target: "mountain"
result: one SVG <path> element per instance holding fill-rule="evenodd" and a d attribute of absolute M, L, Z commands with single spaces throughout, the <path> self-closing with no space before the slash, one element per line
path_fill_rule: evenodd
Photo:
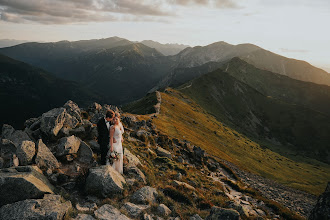
<path fill-rule="evenodd" d="M 216 71 L 206 74 L 187 83 L 178 88 L 182 92 L 190 97 L 207 111 L 213 115 L 219 120 L 227 124 L 248 136 L 267 142 L 271 145 L 283 146 L 282 150 L 288 151 L 292 150 L 298 154 L 311 157 L 329 163 L 330 161 L 330 136 L 328 135 L 330 131 L 330 117 L 324 114 L 296 104 L 286 102 L 266 96 L 244 83 L 236 79 L 228 73 L 221 70 Z"/>
<path fill-rule="evenodd" d="M 174 63 L 175 62 L 177 67 L 195 67 L 210 62 L 222 62 L 227 61 L 235 57 L 239 57 L 249 63 L 260 69 L 266 70 L 288 76 L 288 77 L 304 81 L 313 82 L 319 84 L 330 85 L 330 74 L 321 69 L 315 67 L 304 61 L 297 60 L 284 57 L 263 49 L 257 46 L 250 44 L 231 45 L 222 41 L 223 42 L 217 42 L 203 47 L 199 46 L 191 48 L 187 48 L 176 55 L 172 57 Z"/>
<path fill-rule="evenodd" d="M 25 43 L 29 41 L 22 40 L 6 39 L 0 39 L 0 48 L 13 46 L 24 43 Z"/>
<path fill-rule="evenodd" d="M 41 113 L 47 111 L 55 106 L 62 105 L 68 100 L 73 100 L 83 106 L 87 106 L 94 101 L 102 101 L 102 98 L 95 94 L 85 89 L 75 82 L 68 81 L 57 78 L 43 70 L 5 56 L 0 55 L 0 98 L 2 105 L 1 110 L 0 125 L 7 123 L 14 125 L 16 127 L 22 127 L 25 120 L 30 117 L 36 117 Z"/>
<path fill-rule="evenodd" d="M 158 42 L 150 40 L 143 40 L 145 41 L 141 41 L 141 43 L 149 47 L 154 48 L 166 56 L 175 55 L 179 53 L 181 51 L 190 46 L 186 45 L 180 44 L 162 44 Z"/>

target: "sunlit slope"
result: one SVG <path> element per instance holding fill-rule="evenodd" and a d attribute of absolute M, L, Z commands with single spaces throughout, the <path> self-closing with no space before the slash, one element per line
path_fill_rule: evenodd
<path fill-rule="evenodd" d="M 166 93 L 161 93 L 162 97 L 161 113 L 153 120 L 159 130 L 174 138 L 185 139 L 189 141 L 193 144 L 201 147 L 209 153 L 213 155 L 227 160 L 237 165 L 242 168 L 261 175 L 268 178 L 274 179 L 283 184 L 315 194 L 319 194 L 323 191 L 326 184 L 330 177 L 330 166 L 307 158 L 304 162 L 296 162 L 271 151 L 268 149 L 264 149 L 254 142 L 230 128 L 225 126 L 214 117 L 206 113 L 200 106 L 183 94 L 173 89 L 168 89 Z"/>

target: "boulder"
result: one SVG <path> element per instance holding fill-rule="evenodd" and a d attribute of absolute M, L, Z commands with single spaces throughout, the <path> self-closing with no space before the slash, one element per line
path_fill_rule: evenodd
<path fill-rule="evenodd" d="M 129 216 L 133 218 L 137 218 L 143 211 L 151 207 L 148 205 L 138 205 L 128 202 L 124 204 L 121 209 L 122 210 L 128 213 Z"/>
<path fill-rule="evenodd" d="M 196 189 L 192 186 L 184 182 L 176 181 L 178 180 L 173 180 L 172 183 L 173 186 L 177 187 L 181 187 L 185 188 L 189 190 L 195 191 Z"/>
<path fill-rule="evenodd" d="M 45 194 L 49 193 L 53 193 L 53 186 L 48 182 L 47 178 L 43 175 L 41 170 L 35 166 L 21 166 L 21 167 L 2 169 L 0 172 L 0 207 L 6 204 L 15 202 L 27 199 L 31 199 L 42 198 Z"/>
<path fill-rule="evenodd" d="M 98 121 L 103 117 L 104 117 L 104 114 L 101 113 L 97 113 L 93 115 L 90 121 L 92 122 L 90 123 L 97 124 Z"/>
<path fill-rule="evenodd" d="M 165 205 L 164 204 L 160 204 L 157 208 L 157 213 L 161 216 L 166 216 L 170 215 L 172 211 Z"/>
<path fill-rule="evenodd" d="M 2 134 L 1 132 L 2 135 L 1 138 L 4 139 L 8 139 L 12 134 L 15 130 L 12 126 L 7 124 L 3 124 L 2 130 Z"/>
<path fill-rule="evenodd" d="M 157 201 L 158 193 L 156 189 L 149 186 L 145 186 L 140 189 L 133 194 L 130 199 L 131 201 L 132 202 L 138 204 L 143 204 L 156 203 Z"/>
<path fill-rule="evenodd" d="M 162 157 L 166 157 L 170 159 L 172 158 L 172 156 L 170 152 L 160 147 L 157 147 L 156 152 L 158 156 Z"/>
<path fill-rule="evenodd" d="M 81 111 L 77 104 L 70 100 L 66 102 L 63 107 L 66 109 L 67 113 L 75 118 L 78 122 L 78 123 L 82 123 Z"/>
<path fill-rule="evenodd" d="M 125 147 L 124 156 L 127 158 L 128 162 L 128 166 L 134 166 L 141 165 L 141 163 L 139 159 L 127 149 Z"/>
<path fill-rule="evenodd" d="M 12 204 L 5 205 L 0 208 L 0 219 L 13 220 L 23 219 L 26 220 L 42 219 L 53 220 L 58 220 L 63 219 L 66 214 L 72 206 L 70 201 L 64 202 L 63 201 L 60 195 L 45 195 L 43 199 L 30 199 L 16 202 Z"/>
<path fill-rule="evenodd" d="M 96 219 L 91 216 L 92 215 L 84 214 L 79 214 L 73 219 L 76 220 L 94 220 Z"/>
<path fill-rule="evenodd" d="M 42 118 L 29 118 L 31 119 L 27 119 L 24 124 L 25 129 L 26 128 L 31 128 L 29 129 L 34 130 L 34 127 L 36 126 L 36 122 L 39 122 L 40 124 L 40 119 Z M 32 126 L 33 124 L 34 126 Z"/>
<path fill-rule="evenodd" d="M 108 204 L 106 204 L 104 205 L 94 212 L 94 215 L 100 220 L 108 220 L 112 219 L 121 220 L 129 220 L 131 219 L 121 213 L 119 210 L 112 206 Z"/>
<path fill-rule="evenodd" d="M 85 190 L 88 194 L 101 196 L 104 197 L 110 197 L 114 194 L 122 193 L 123 189 L 124 189 L 124 185 L 126 182 L 123 176 L 115 170 L 109 165 L 99 166 L 101 167 L 90 168 L 88 176 L 86 180 Z"/>
<path fill-rule="evenodd" d="M 42 132 L 48 135 L 52 136 L 56 136 L 63 126 L 65 119 L 66 112 L 65 108 L 56 108 L 42 114 L 40 127 Z"/>
<path fill-rule="evenodd" d="M 95 102 L 93 104 L 88 107 L 88 112 L 95 113 L 93 114 L 100 112 L 102 110 L 102 106 L 99 104 Z"/>
<path fill-rule="evenodd" d="M 134 127 L 135 125 L 135 123 L 137 120 L 135 116 L 127 115 L 129 116 L 123 116 L 122 118 L 122 122 L 129 127 Z"/>
<path fill-rule="evenodd" d="M 1 139 L 0 146 L 0 151 L 1 155 L 5 156 L 4 157 L 8 156 L 9 157 L 15 154 L 16 154 L 17 148 L 13 142 L 7 139 Z"/>
<path fill-rule="evenodd" d="M 96 152 L 100 152 L 100 146 L 97 141 L 93 140 L 89 140 L 91 141 L 88 141 L 88 143 L 91 149 Z M 127 148 L 126 150 L 125 148 L 125 154 L 126 152 Z"/>
<path fill-rule="evenodd" d="M 17 156 L 20 162 L 20 165 L 27 165 L 32 163 L 32 160 L 35 155 L 36 151 L 35 147 L 35 143 L 31 141 L 24 141 L 18 146 L 17 151 Z"/>
<path fill-rule="evenodd" d="M 90 164 L 93 160 L 93 151 L 91 149 L 85 142 L 81 141 L 78 152 L 77 151 L 78 157 L 78 161 L 82 163 Z"/>
<path fill-rule="evenodd" d="M 37 142 L 37 153 L 35 161 L 39 168 L 44 169 L 54 169 L 59 168 L 59 164 L 56 158 L 49 149 L 43 142 L 40 138 Z"/>
<path fill-rule="evenodd" d="M 144 142 L 144 141 L 148 140 L 147 139 L 150 135 L 150 133 L 144 130 L 139 130 L 135 132 L 134 135 L 136 138 Z"/>
<path fill-rule="evenodd" d="M 310 215 L 308 219 L 311 220 L 316 220 L 320 219 L 329 220 L 330 218 L 330 182 L 328 182 L 325 192 L 319 196 L 318 200 Z"/>
<path fill-rule="evenodd" d="M 76 209 L 81 212 L 89 212 L 94 211 L 98 208 L 97 207 L 96 203 L 92 203 L 86 202 L 84 203 L 77 203 L 76 205 Z"/>
<path fill-rule="evenodd" d="M 240 217 L 239 213 L 235 210 L 231 209 L 227 209 L 215 206 L 211 208 L 211 211 L 209 216 L 207 216 L 205 220 L 216 220 L 220 219 L 227 220 L 239 220 L 240 218 Z"/>
<path fill-rule="evenodd" d="M 244 215 L 248 217 L 249 215 L 249 208 L 250 210 L 249 206 L 244 205 L 239 203 L 240 202 L 233 201 L 229 201 L 228 204 L 228 208 L 231 208 L 238 211 L 241 215 Z"/>
<path fill-rule="evenodd" d="M 84 138 L 86 135 L 86 131 L 84 127 L 82 126 L 78 127 L 75 127 L 77 128 L 71 129 L 69 130 L 69 134 L 72 135 L 82 138 Z"/>
<path fill-rule="evenodd" d="M 129 166 L 126 168 L 125 166 L 125 173 L 128 177 L 136 179 L 136 180 L 145 184 L 148 182 L 146 182 L 146 178 L 145 176 L 141 170 L 135 166 Z"/>
<path fill-rule="evenodd" d="M 71 129 L 74 128 L 76 128 L 79 123 L 79 121 L 74 117 L 67 113 L 64 116 L 64 120 L 63 127 Z"/>
<path fill-rule="evenodd" d="M 78 152 L 80 146 L 81 140 L 76 137 L 72 135 L 73 136 L 68 137 L 64 137 L 60 139 L 59 143 L 56 149 L 56 156 L 62 156 L 70 154 L 74 154 Z"/>
<path fill-rule="evenodd" d="M 6 138 L 11 141 L 15 144 L 16 148 L 17 147 L 24 141 L 29 140 L 27 141 L 32 141 L 31 139 L 26 132 L 19 130 L 14 131 L 9 137 Z"/>
<path fill-rule="evenodd" d="M 2 157 L 0 157 L 0 168 L 1 170 L 4 166 L 4 161 Z"/>

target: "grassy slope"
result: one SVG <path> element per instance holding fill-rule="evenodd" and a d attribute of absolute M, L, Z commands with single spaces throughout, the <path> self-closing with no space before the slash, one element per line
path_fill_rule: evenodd
<path fill-rule="evenodd" d="M 185 139 L 189 141 L 193 144 L 201 147 L 211 154 L 229 161 L 237 165 L 242 168 L 261 175 L 268 178 L 276 180 L 283 184 L 315 194 L 321 194 L 327 182 L 330 178 L 330 166 L 312 159 L 305 159 L 304 162 L 296 162 L 270 150 L 262 148 L 256 143 L 219 122 L 214 116 L 208 114 L 197 104 L 181 93 L 175 90 L 169 89 L 167 93 L 162 93 L 162 99 L 161 114 L 153 120 L 158 129 L 171 137 L 181 139 Z"/>

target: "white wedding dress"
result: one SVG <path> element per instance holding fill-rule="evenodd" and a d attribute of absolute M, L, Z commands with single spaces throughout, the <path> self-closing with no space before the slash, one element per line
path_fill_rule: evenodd
<path fill-rule="evenodd" d="M 113 143 L 113 150 L 119 154 L 119 159 L 114 161 L 112 165 L 113 168 L 120 173 L 123 174 L 123 154 L 122 139 L 122 135 L 124 132 L 123 126 L 120 123 L 119 126 L 114 126 L 113 124 L 110 128 L 110 130 L 113 126 L 115 129 L 114 134 L 114 138 L 116 141 L 116 143 Z M 108 152 L 108 158 L 110 155 L 110 148 Z M 107 161 L 107 165 L 110 165 L 110 163 L 108 159 Z"/>

